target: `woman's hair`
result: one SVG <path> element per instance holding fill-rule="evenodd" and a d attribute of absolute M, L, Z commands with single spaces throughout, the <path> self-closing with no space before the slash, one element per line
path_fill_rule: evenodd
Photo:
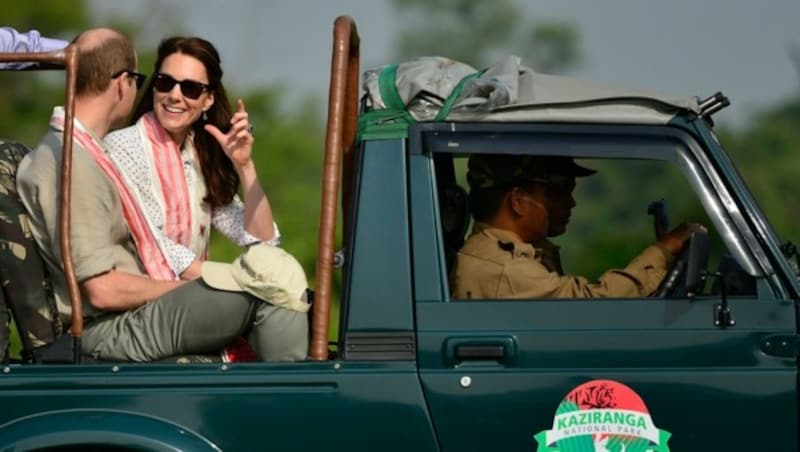
<path fill-rule="evenodd" d="M 150 77 L 144 94 L 133 117 L 134 121 L 143 115 L 153 110 L 153 85 L 155 76 L 159 71 L 164 60 L 172 54 L 179 53 L 193 57 L 200 61 L 206 70 L 209 81 L 210 90 L 214 95 L 214 103 L 206 113 L 207 120 L 200 119 L 191 125 L 194 132 L 194 144 L 197 151 L 199 162 L 207 188 L 207 193 L 204 199 L 213 208 L 225 205 L 231 202 L 238 189 L 239 178 L 230 159 L 225 154 L 221 146 L 214 137 L 204 130 L 203 126 L 207 123 L 215 126 L 225 133 L 231 128 L 230 120 L 232 116 L 231 105 L 221 81 L 223 73 L 218 52 L 210 42 L 196 37 L 170 37 L 160 43 L 154 69 L 154 74 Z"/>

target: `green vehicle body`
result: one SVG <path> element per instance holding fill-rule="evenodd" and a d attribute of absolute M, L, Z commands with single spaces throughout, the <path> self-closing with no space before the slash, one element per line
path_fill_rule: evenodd
<path fill-rule="evenodd" d="M 537 448 L 533 435 L 550 427 L 559 401 L 573 388 L 592 379 L 611 379 L 633 388 L 646 403 L 657 425 L 671 432 L 670 450 L 797 450 L 798 393 L 796 304 L 800 287 L 769 228 L 736 171 L 701 117 L 660 126 L 422 123 L 412 127 L 407 138 L 366 141 L 359 144 L 355 174 L 352 223 L 344 281 L 340 356 L 332 361 L 283 364 L 119 364 L 6 366 L 0 376 L 0 440 L 3 450 L 25 450 L 57 446 L 99 444 L 134 450 L 529 450 Z M 772 265 L 772 274 L 759 279 L 756 297 L 731 297 L 729 301 L 737 325 L 722 329 L 712 322 L 715 297 L 677 299 L 578 301 L 550 300 L 504 303 L 500 310 L 495 302 L 450 302 L 436 204 L 436 176 L 431 162 L 442 145 L 459 141 L 466 153 L 469 142 L 523 138 L 529 143 L 542 136 L 551 142 L 555 133 L 565 148 L 589 138 L 683 149 L 703 158 L 702 170 L 719 178 L 733 199 L 764 260 Z M 460 359 L 456 354 L 460 345 L 501 351 L 501 358 Z M 591 155 L 591 145 L 581 155 Z"/>
<path fill-rule="evenodd" d="M 413 124 L 403 136 L 361 140 L 356 147 L 346 231 L 338 349 L 335 359 L 300 363 L 4 365 L 0 378 L 0 450 L 116 450 L 197 451 L 302 450 L 467 451 L 596 450 L 560 443 L 558 447 L 541 443 L 539 434 L 553 427 L 559 404 L 575 387 L 598 380 L 622 383 L 642 398 L 656 426 L 669 434 L 669 451 L 798 451 L 798 354 L 797 307 L 800 284 L 774 233 L 703 116 L 682 115 L 663 125 L 514 122 L 424 122 Z M 725 298 L 736 324 L 715 325 L 722 294 L 648 299 L 481 301 L 451 302 L 439 194 L 442 168 L 452 167 L 453 148 L 461 157 L 491 148 L 514 153 L 541 153 L 586 158 L 632 157 L 675 163 L 712 206 L 721 223 L 728 225 L 727 237 L 754 268 L 755 294 Z M 665 445 L 633 448 L 627 450 L 668 450 Z M 608 450 L 625 450 L 610 441 Z"/>

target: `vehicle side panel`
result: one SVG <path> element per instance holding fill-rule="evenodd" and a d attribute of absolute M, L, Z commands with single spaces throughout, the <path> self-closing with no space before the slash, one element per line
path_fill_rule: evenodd
<path fill-rule="evenodd" d="M 83 409 L 116 410 L 163 420 L 193 432 L 225 451 L 252 450 L 436 450 L 434 435 L 426 412 L 414 363 L 326 363 L 267 364 L 213 365 L 170 365 L 136 364 L 113 367 L 104 365 L 14 367 L 0 376 L 0 425 L 28 416 L 62 410 Z M 97 418 L 91 429 L 102 430 L 105 419 Z M 88 432 L 90 425 L 75 426 Z"/>

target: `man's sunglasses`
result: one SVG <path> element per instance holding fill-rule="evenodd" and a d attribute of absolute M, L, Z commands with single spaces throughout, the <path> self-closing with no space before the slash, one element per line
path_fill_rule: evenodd
<path fill-rule="evenodd" d="M 185 80 L 179 81 L 166 74 L 160 73 L 156 75 L 153 84 L 154 88 L 158 91 L 163 93 L 170 92 L 176 84 L 178 84 L 182 93 L 186 98 L 193 99 L 197 99 L 201 96 L 203 92 L 210 90 L 210 86 L 206 84 L 190 80 Z"/>
<path fill-rule="evenodd" d="M 122 70 L 117 72 L 112 75 L 112 79 L 115 79 L 124 74 L 128 75 L 134 79 L 137 89 L 141 89 L 147 77 L 146 75 L 135 71 L 129 70 Z"/>

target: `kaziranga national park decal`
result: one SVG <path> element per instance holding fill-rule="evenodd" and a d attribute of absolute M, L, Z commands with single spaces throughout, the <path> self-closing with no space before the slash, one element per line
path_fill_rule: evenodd
<path fill-rule="evenodd" d="M 671 433 L 658 429 L 654 424 L 647 408 L 640 396 L 627 386 L 619 382 L 608 380 L 593 380 L 578 386 L 569 393 L 558 406 L 551 430 L 544 430 L 534 436 L 539 445 L 537 452 L 669 452 L 667 443 Z"/>

